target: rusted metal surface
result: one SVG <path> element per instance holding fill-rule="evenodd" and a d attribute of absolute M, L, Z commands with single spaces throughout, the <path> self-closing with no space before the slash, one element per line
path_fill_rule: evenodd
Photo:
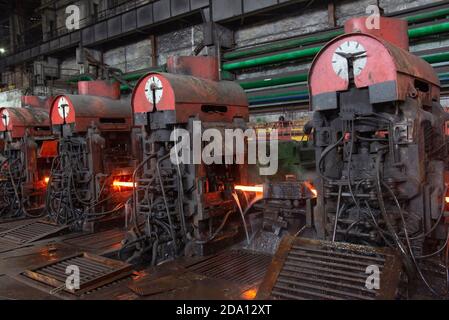
<path fill-rule="evenodd" d="M 17 247 L 18 249 L 18 245 L 14 243 L 8 241 L 2 240 L 0 240 L 0 253 L 3 253 L 11 251 L 16 249 Z"/>
<path fill-rule="evenodd" d="M 36 288 L 30 286 L 10 276 L 4 275 L 0 277 L 0 300 L 58 300 L 58 297 L 55 296 L 48 293 L 44 293 L 43 291 Z"/>
<path fill-rule="evenodd" d="M 158 111 L 175 111 L 176 122 L 181 123 L 186 123 L 191 116 L 196 115 L 201 121 L 228 122 L 237 117 L 248 120 L 248 100 L 243 90 L 237 83 L 228 81 L 213 81 L 185 75 L 172 74 L 166 73 L 150 73 L 139 81 L 132 95 L 132 104 L 134 113 L 142 113 L 151 112 L 155 109 Z M 152 102 L 156 101 L 156 107 Z"/>
<path fill-rule="evenodd" d="M 117 82 L 110 82 L 101 80 L 99 81 L 82 81 L 78 82 L 78 95 L 84 95 L 102 97 L 111 99 L 116 100 L 120 99 L 120 84 Z"/>
<path fill-rule="evenodd" d="M 0 131 L 3 132 L 8 131 L 12 138 L 20 138 L 24 137 L 27 130 L 29 135 L 36 136 L 50 136 L 50 124 L 48 111 L 43 109 L 27 108 L 0 108 L 0 114 L 1 118 L 0 125 Z"/>
<path fill-rule="evenodd" d="M 187 270 L 199 274 L 212 278 L 225 280 L 242 284 L 253 285 L 259 283 L 262 279 L 271 261 L 272 257 L 267 254 L 254 252 L 243 250 L 227 250 L 215 255 L 214 255 L 194 264 L 186 266 Z"/>
<path fill-rule="evenodd" d="M 348 20 L 345 24 L 345 33 L 355 33 L 359 32 L 372 35 L 385 40 L 409 52 L 408 24 L 406 20 L 383 17 L 379 17 L 379 28 L 373 28 L 372 21 L 372 17 L 358 17 Z"/>
<path fill-rule="evenodd" d="M 150 296 L 168 292 L 176 289 L 180 289 L 191 286 L 193 282 L 188 278 L 192 278 L 192 274 L 186 273 L 180 274 L 173 274 L 157 278 L 150 281 L 134 282 L 129 285 L 129 288 L 136 294 L 140 296 Z"/>
<path fill-rule="evenodd" d="M 26 108 L 27 107 L 44 109 L 48 112 L 54 99 L 54 97 L 49 97 L 29 96 L 21 96 L 22 106 Z"/>
<path fill-rule="evenodd" d="M 399 256 L 391 249 L 380 249 L 343 243 L 338 243 L 296 238 L 288 236 L 282 242 L 259 290 L 257 299 L 311 299 L 338 300 L 342 299 L 359 300 L 392 299 L 396 297 L 402 267 Z M 366 288 L 366 283 L 370 273 L 366 272 L 370 266 L 376 266 L 380 272 L 380 286 L 379 290 Z"/>
<path fill-rule="evenodd" d="M 348 59 L 354 60 L 353 81 L 357 88 L 371 87 L 378 90 L 375 86 L 390 85 L 393 92 L 389 93 L 387 101 L 403 101 L 408 97 L 417 93 L 413 91 L 416 85 L 414 80 L 419 79 L 429 86 L 428 90 L 420 92 L 424 105 L 431 105 L 432 101 L 440 100 L 440 82 L 432 66 L 422 59 L 388 41 L 380 37 L 377 37 L 371 33 L 356 33 L 346 34 L 331 41 L 324 47 L 316 57 L 310 70 L 309 83 L 313 107 L 324 109 L 325 105 L 314 105 L 317 103 L 316 96 L 327 93 L 339 92 L 348 90 L 350 82 L 348 75 Z M 357 28 L 360 21 L 350 22 L 348 29 Z M 391 29 L 377 31 L 378 36 L 390 33 Z M 386 26 L 391 25 L 390 21 Z M 396 40 L 400 42 L 405 40 Z"/>
<path fill-rule="evenodd" d="M 132 127 L 132 113 L 130 103 L 126 100 L 115 100 L 102 97 L 82 95 L 61 95 L 56 98 L 52 105 L 50 116 L 51 126 L 66 124 L 73 124 L 75 132 L 86 132 L 88 128 L 94 125 L 103 131 L 130 131 Z"/>
<path fill-rule="evenodd" d="M 204 79 L 215 81 L 219 81 L 219 62 L 216 57 L 206 56 L 170 56 L 167 60 L 167 70 L 169 73 L 178 74 L 188 75 Z"/>
<path fill-rule="evenodd" d="M 75 236 L 63 241 L 63 243 L 73 246 L 83 251 L 94 252 L 97 254 L 102 254 L 109 251 L 118 250 L 121 248 L 121 242 L 125 236 L 125 232 L 118 229 L 114 229 L 101 232 L 97 232 L 85 235 L 79 235 Z"/>
<path fill-rule="evenodd" d="M 22 274 L 31 279 L 52 287 L 57 290 L 64 291 L 77 295 L 99 288 L 115 281 L 129 276 L 132 272 L 132 266 L 128 264 L 118 261 L 86 253 L 81 253 L 28 270 Z M 77 266 L 80 271 L 80 285 L 79 289 L 70 289 L 66 287 L 66 268 L 69 266 Z"/>
<path fill-rule="evenodd" d="M 31 243 L 51 236 L 56 235 L 67 230 L 69 228 L 66 226 L 60 226 L 52 224 L 42 221 L 34 221 L 36 222 L 25 223 L 21 225 L 16 227 L 0 233 L 0 241 L 9 242 L 18 245 Z"/>

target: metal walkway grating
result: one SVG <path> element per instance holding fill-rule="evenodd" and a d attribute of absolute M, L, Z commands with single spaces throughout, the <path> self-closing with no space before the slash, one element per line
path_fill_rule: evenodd
<path fill-rule="evenodd" d="M 49 263 L 31 270 L 26 270 L 23 275 L 31 279 L 48 285 L 56 289 L 56 291 L 65 291 L 73 294 L 80 295 L 86 292 L 97 289 L 129 276 L 132 272 L 132 265 L 118 261 L 86 253 L 80 254 L 65 258 L 55 262 Z M 66 286 L 66 280 L 68 276 L 66 272 L 68 266 L 75 266 L 79 268 L 80 274 L 80 285 L 79 289 L 69 290 Z"/>
<path fill-rule="evenodd" d="M 271 266 L 259 290 L 258 299 L 276 299 L 349 300 L 393 299 L 395 297 L 401 271 L 400 259 L 396 254 L 388 249 L 379 249 L 343 243 L 335 243 L 289 237 L 285 237 L 281 243 Z M 367 289 L 366 282 L 371 273 L 367 273 L 367 268 L 374 265 L 379 270 L 380 289 Z"/>
<path fill-rule="evenodd" d="M 199 262 L 186 267 L 189 271 L 206 276 L 211 278 L 225 280 L 242 284 L 252 285 L 261 281 L 270 263 L 272 258 L 270 255 L 243 250 L 228 250 L 207 258 Z"/>
<path fill-rule="evenodd" d="M 60 226 L 52 224 L 42 221 L 37 221 L 33 222 L 25 223 L 16 227 L 0 233 L 0 241 L 10 242 L 18 245 L 25 244 L 40 240 L 50 236 L 55 235 L 67 229 L 67 226 Z"/>

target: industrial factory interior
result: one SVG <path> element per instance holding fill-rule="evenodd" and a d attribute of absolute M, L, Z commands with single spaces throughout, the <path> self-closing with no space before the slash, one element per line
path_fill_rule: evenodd
<path fill-rule="evenodd" d="M 178 303 L 174 315 L 268 315 L 290 300 L 449 300 L 449 0 L 0 0 L 0 300 L 64 301 L 133 301 Z M 221 308 L 206 309 L 214 301 L 221 301 Z M 188 301 L 205 302 L 204 307 L 193 307 Z"/>

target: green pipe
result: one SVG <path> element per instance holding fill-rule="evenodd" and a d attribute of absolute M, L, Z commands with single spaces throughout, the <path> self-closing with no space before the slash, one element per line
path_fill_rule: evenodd
<path fill-rule="evenodd" d="M 263 100 L 278 98 L 282 98 L 297 95 L 306 95 L 309 93 L 306 89 L 305 91 L 294 91 L 281 93 L 277 93 L 268 95 L 260 96 L 253 96 L 248 98 L 249 102 L 252 103 L 256 103 Z M 449 77 L 449 73 L 440 73 L 442 74 L 438 74 L 439 78 L 445 77 Z"/>
<path fill-rule="evenodd" d="M 308 80 L 308 75 L 307 73 L 305 74 L 301 74 L 285 77 L 259 80 L 247 82 L 243 82 L 239 83 L 242 88 L 248 90 L 248 89 L 252 89 L 270 87 L 278 85 L 290 84 L 292 83 L 303 82 Z"/>
<path fill-rule="evenodd" d="M 444 62 L 449 61 L 449 52 L 445 52 L 441 53 L 433 54 L 421 56 L 421 58 L 431 64 L 434 63 Z"/>
<path fill-rule="evenodd" d="M 248 82 L 243 82 L 239 83 L 243 89 L 247 90 L 252 89 L 264 88 L 279 85 L 288 84 L 307 81 L 308 79 L 308 74 L 306 73 L 304 74 L 300 74 L 293 76 L 278 78 L 271 79 L 267 80 L 259 80 Z M 422 58 L 430 63 L 435 63 L 440 62 L 449 61 L 449 53 L 440 54 L 424 56 Z M 449 73 L 438 74 L 439 77 L 449 77 Z"/>
<path fill-rule="evenodd" d="M 88 75 L 80 75 L 69 79 L 67 82 L 70 83 L 76 83 L 80 81 L 92 81 L 95 79 L 92 76 Z"/>
<path fill-rule="evenodd" d="M 317 46 L 319 47 L 314 47 L 285 53 L 281 53 L 263 57 L 245 60 L 236 62 L 224 63 L 222 68 L 227 71 L 237 70 L 272 64 L 290 61 L 295 60 L 302 58 L 311 57 L 317 54 L 321 50 L 322 46 Z M 409 37 L 414 38 L 441 33 L 449 31 L 449 22 L 438 24 L 430 26 L 416 28 L 409 30 Z"/>
<path fill-rule="evenodd" d="M 303 58 L 310 57 L 316 55 L 323 47 L 319 45 L 318 47 L 314 47 L 300 50 L 272 55 L 269 56 L 252 59 L 231 63 L 227 63 L 223 64 L 223 70 L 228 71 L 248 68 L 284 62 L 288 61 L 297 60 Z"/>
<path fill-rule="evenodd" d="M 270 94 L 271 95 L 257 96 L 250 97 L 247 99 L 251 102 L 255 102 L 256 101 L 269 99 L 276 98 L 286 97 L 296 95 L 308 94 L 310 92 L 307 90 L 303 91 L 293 91 L 280 93 Z"/>
<path fill-rule="evenodd" d="M 244 82 L 239 83 L 242 88 L 246 90 L 264 88 L 271 87 L 279 85 L 291 84 L 293 83 L 304 82 L 308 80 L 308 73 L 305 73 L 292 76 L 276 78 L 269 79 Z M 424 60 L 430 63 L 436 63 L 440 62 L 449 61 L 449 53 L 444 53 L 440 54 L 435 54 L 423 56 L 422 57 Z"/>
<path fill-rule="evenodd" d="M 263 54 L 302 46 L 331 40 L 332 39 L 345 33 L 341 30 L 331 32 L 321 35 L 313 36 L 305 38 L 299 39 L 295 39 L 272 44 L 258 47 L 247 50 L 236 51 L 223 54 L 223 57 L 228 60 L 233 60 L 251 56 Z"/>
<path fill-rule="evenodd" d="M 135 81 L 140 79 L 140 78 L 146 74 L 147 73 L 139 73 L 135 74 L 127 74 L 122 76 L 123 79 L 127 81 Z"/>
<path fill-rule="evenodd" d="M 403 18 L 410 23 L 414 23 L 437 18 L 443 17 L 449 15 L 449 8 L 442 8 L 444 9 L 434 10 L 436 11 L 427 12 L 407 17 Z"/>
<path fill-rule="evenodd" d="M 445 23 L 436 24 L 412 29 L 410 29 L 408 33 L 410 38 L 417 38 L 435 34 L 443 33 L 449 31 L 449 22 L 445 22 Z"/>
<path fill-rule="evenodd" d="M 265 45 L 245 50 L 240 50 L 226 53 L 222 56 L 227 60 L 234 60 L 257 55 L 288 49 L 321 42 L 328 41 L 340 35 L 344 34 L 344 30 L 336 30 L 320 35 L 307 37 L 307 38 L 288 40 L 272 44 Z M 413 23 L 443 17 L 449 15 L 449 8 L 445 8 L 411 16 L 403 18 L 408 22 Z"/>
<path fill-rule="evenodd" d="M 444 77 L 448 78 L 449 77 L 449 73 L 441 73 L 437 75 L 439 76 L 437 77 L 442 78 L 446 78 Z"/>

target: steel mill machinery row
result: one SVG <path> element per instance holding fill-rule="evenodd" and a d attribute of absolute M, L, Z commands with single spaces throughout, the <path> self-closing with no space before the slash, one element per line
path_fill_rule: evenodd
<path fill-rule="evenodd" d="M 23 96 L 23 108 L 0 108 L 1 117 L 0 128 L 2 143 L 1 182 L 1 208 L 0 219 L 8 219 L 40 216 L 44 208 L 45 196 L 52 162 L 57 153 L 57 142 L 50 131 L 49 111 L 52 100 L 51 98 L 42 99 L 34 96 Z"/>
<path fill-rule="evenodd" d="M 58 154 L 53 164 L 47 192 L 46 207 L 50 220 L 57 224 L 70 224 L 76 229 L 90 229 L 95 228 L 95 222 L 114 219 L 118 216 L 123 220 L 124 207 L 131 193 L 129 188 L 121 188 L 119 182 L 123 180 L 129 180 L 132 175 L 137 162 L 131 107 L 129 101 L 120 97 L 119 83 L 109 83 L 105 81 L 93 81 L 91 82 L 78 82 L 79 90 L 78 95 L 63 95 L 55 97 L 50 113 L 51 124 L 53 132 L 58 138 L 59 145 Z"/>
<path fill-rule="evenodd" d="M 53 259 L 43 266 L 25 266 L 19 275 L 46 287 L 41 289 L 53 292 L 62 286 L 62 267 L 75 259 L 93 273 L 109 266 L 108 276 L 101 275 L 95 288 L 94 276 L 82 280 L 82 291 L 63 290 L 67 298 L 78 298 L 90 290 L 112 282 L 114 290 L 101 289 L 93 297 L 130 296 L 143 299 L 163 294 L 174 299 L 190 292 L 210 293 L 205 298 L 215 297 L 221 287 L 201 284 L 196 274 L 239 284 L 252 299 L 380 299 L 411 298 L 422 287 L 435 296 L 444 297 L 444 279 L 428 275 L 429 265 L 447 274 L 448 239 L 446 210 L 448 159 L 447 114 L 440 104 L 440 84 L 436 73 L 428 63 L 409 52 L 406 21 L 381 17 L 379 29 L 368 29 L 363 17 L 347 21 L 344 34 L 330 41 L 318 54 L 312 65 L 309 77 L 312 117 L 302 133 L 313 146 L 315 167 L 304 171 L 294 167 L 303 165 L 302 155 L 284 134 L 278 137 L 286 149 L 279 152 L 280 161 L 289 161 L 289 165 L 280 165 L 281 173 L 272 177 L 254 177 L 255 165 L 228 163 L 222 154 L 215 155 L 223 164 L 208 164 L 197 157 L 194 146 L 185 154 L 192 162 L 173 161 L 173 154 L 180 156 L 177 146 L 183 134 L 207 142 L 201 138 L 206 129 L 213 129 L 224 135 L 226 129 L 247 130 L 249 117 L 248 101 L 244 91 L 236 82 L 221 80 L 219 59 L 207 56 L 169 57 L 164 72 L 149 72 L 139 79 L 130 98 L 121 97 L 118 81 L 80 81 L 77 95 L 60 95 L 50 99 L 48 107 L 4 108 L 0 110 L 3 147 L 1 173 L 2 217 L 11 218 L 40 216 L 47 223 L 68 228 L 72 233 L 89 231 L 90 241 L 104 242 L 102 230 L 119 226 L 124 234 L 109 257 L 93 257 L 91 252 L 75 253 Z M 366 286 L 367 270 L 378 270 L 380 285 Z M 0 229 L 0 260 L 5 246 L 12 252 L 18 248 L 1 242 L 7 232 Z M 142 272 L 130 281 L 130 272 L 135 269 Z M 231 157 L 238 158 L 237 150 L 232 150 Z"/>

